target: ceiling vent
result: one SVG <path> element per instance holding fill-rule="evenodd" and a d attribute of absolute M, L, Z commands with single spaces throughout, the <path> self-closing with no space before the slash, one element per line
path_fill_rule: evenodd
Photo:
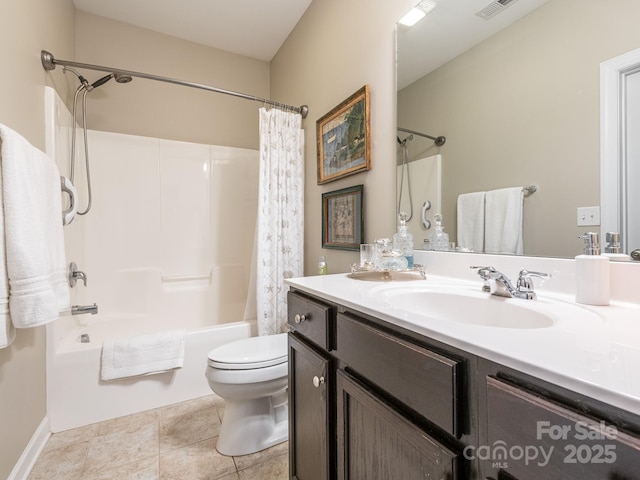
<path fill-rule="evenodd" d="M 502 11 L 517 0 L 495 0 L 486 6 L 476 13 L 476 15 L 486 20 L 488 20 Z"/>

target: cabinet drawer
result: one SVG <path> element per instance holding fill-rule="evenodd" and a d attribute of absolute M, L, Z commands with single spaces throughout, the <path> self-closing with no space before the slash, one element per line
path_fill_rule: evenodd
<path fill-rule="evenodd" d="M 325 350 L 330 350 L 334 344 L 331 340 L 333 330 L 332 326 L 333 310 L 331 306 L 322 303 L 308 298 L 296 293 L 288 292 L 288 323 L 291 328 Z"/>
<path fill-rule="evenodd" d="M 606 422 L 585 416 L 547 399 L 492 377 L 487 377 L 487 443 L 482 454 L 487 463 L 486 468 L 492 477 L 498 472 L 498 478 L 502 477 L 500 471 L 520 480 L 537 479 L 553 480 L 558 479 L 627 479 L 638 478 L 638 468 L 640 464 L 640 439 L 620 431 Z"/>
<path fill-rule="evenodd" d="M 429 420 L 451 435 L 458 436 L 462 433 L 460 426 L 461 396 L 458 387 L 462 373 L 462 365 L 460 361 L 445 357 L 428 349 L 405 341 L 363 323 L 351 315 L 340 313 L 337 318 L 337 356 L 356 372 Z"/>

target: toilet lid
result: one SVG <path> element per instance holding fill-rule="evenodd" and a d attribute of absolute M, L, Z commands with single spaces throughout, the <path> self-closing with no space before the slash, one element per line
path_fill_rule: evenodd
<path fill-rule="evenodd" d="M 267 336 L 252 337 L 236 341 L 223 345 L 212 350 L 208 354 L 208 362 L 209 366 L 222 369 L 233 370 L 242 370 L 267 367 L 280 364 L 286 362 L 288 358 L 287 345 L 287 333 Z"/>

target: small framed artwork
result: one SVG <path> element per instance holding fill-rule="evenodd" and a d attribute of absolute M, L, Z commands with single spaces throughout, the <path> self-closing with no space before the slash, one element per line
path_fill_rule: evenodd
<path fill-rule="evenodd" d="M 322 194 L 322 248 L 328 248 L 346 250 L 358 250 L 363 242 L 364 221 L 363 208 L 363 184 Z"/>
<path fill-rule="evenodd" d="M 369 103 L 369 86 L 367 84 L 317 121 L 317 184 L 323 184 L 356 173 L 371 169 Z"/>

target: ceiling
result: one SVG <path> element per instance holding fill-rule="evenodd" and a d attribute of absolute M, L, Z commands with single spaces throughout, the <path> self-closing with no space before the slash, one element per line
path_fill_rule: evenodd
<path fill-rule="evenodd" d="M 77 9 L 169 35 L 268 62 L 272 59 L 307 9 L 313 0 L 88 0 L 73 0 Z M 398 28 L 398 41 L 401 46 L 398 56 L 398 88 L 404 87 L 540 6 L 549 0 L 514 0 L 498 14 L 486 21 L 475 14 L 494 0 L 433 0 L 437 7 L 415 26 Z"/>
<path fill-rule="evenodd" d="M 312 1 L 310 0 L 120 0 L 74 0 L 75 7 L 79 10 L 120 21 L 180 38 L 260 60 L 270 61 L 289 35 Z"/>
<path fill-rule="evenodd" d="M 398 89 L 403 88 L 477 44 L 493 35 L 544 4 L 550 0 L 513 0 L 505 7 L 487 20 L 475 14 L 490 4 L 494 5 L 499 2 L 492 0 L 433 0 L 437 6 L 413 27 L 398 26 Z"/>

